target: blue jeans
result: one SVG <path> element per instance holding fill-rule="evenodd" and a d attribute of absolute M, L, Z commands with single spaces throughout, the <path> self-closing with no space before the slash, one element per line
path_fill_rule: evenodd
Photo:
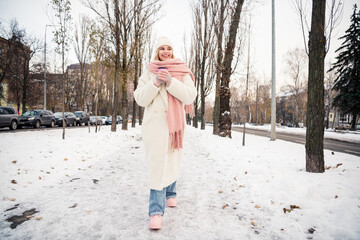
<path fill-rule="evenodd" d="M 167 187 L 163 188 L 163 190 L 161 191 L 150 189 L 149 208 L 149 216 L 158 215 L 164 216 L 164 213 L 166 205 L 166 199 L 171 198 L 175 198 L 176 196 L 176 181 Z"/>

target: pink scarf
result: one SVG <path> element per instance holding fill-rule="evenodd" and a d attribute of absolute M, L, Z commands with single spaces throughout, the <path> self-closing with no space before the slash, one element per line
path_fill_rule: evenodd
<path fill-rule="evenodd" d="M 168 99 L 168 103 L 167 120 L 169 132 L 169 145 L 174 149 L 178 149 L 183 148 L 183 140 L 185 125 L 185 120 L 183 105 L 181 101 L 180 101 L 168 92 L 167 91 Z M 154 60 L 148 64 L 148 70 L 157 75 L 158 67 L 167 67 L 167 69 L 173 77 L 183 82 L 183 78 L 185 74 L 189 74 L 194 82 L 194 77 L 192 73 L 185 63 L 178 59 L 171 59 L 166 61 L 160 61 Z M 190 105 L 186 105 L 185 108 L 186 113 L 193 117 L 194 115 L 194 105 L 192 104 Z"/>

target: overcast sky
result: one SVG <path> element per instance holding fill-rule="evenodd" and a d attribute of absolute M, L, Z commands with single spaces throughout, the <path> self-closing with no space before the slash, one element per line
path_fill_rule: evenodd
<path fill-rule="evenodd" d="M 255 76 L 261 82 L 270 80 L 271 76 L 271 0 L 261 0 L 253 8 L 251 15 L 251 54 L 252 70 Z M 287 84 L 285 72 L 285 56 L 288 51 L 297 47 L 304 49 L 303 39 L 298 17 L 291 4 L 292 0 L 286 1 L 276 1 L 276 69 L 277 89 L 279 90 L 281 86 Z M 26 29 L 27 33 L 34 35 L 41 39 L 44 39 L 45 24 L 51 24 L 49 9 L 49 0 L 0 0 L 0 20 L 1 24 L 6 26 L 12 18 L 16 18 L 20 26 Z M 165 0 L 164 5 L 161 11 L 162 18 L 155 24 L 154 31 L 157 36 L 166 35 L 171 38 L 175 46 L 175 53 L 177 57 L 183 58 L 184 34 L 190 39 L 193 23 L 189 0 Z M 353 5 L 359 0 L 344 0 L 344 9 L 342 21 L 339 26 L 335 29 L 326 61 L 336 58 L 334 52 L 342 43 L 337 39 L 344 34 L 350 23 L 350 17 L 353 11 Z M 74 21 L 76 21 L 81 12 L 89 14 L 89 10 L 81 4 L 79 0 L 72 0 L 72 13 Z M 240 69 L 239 74 L 234 77 L 239 80 L 233 81 L 239 86 L 243 85 L 243 74 Z M 68 62 L 69 64 L 77 62 L 73 50 L 70 50 Z M 50 49 L 54 46 L 51 42 L 52 38 L 50 29 L 47 30 L 47 43 Z M 54 58 L 55 53 L 49 53 L 48 59 Z M 247 58 L 246 51 L 243 59 Z"/>

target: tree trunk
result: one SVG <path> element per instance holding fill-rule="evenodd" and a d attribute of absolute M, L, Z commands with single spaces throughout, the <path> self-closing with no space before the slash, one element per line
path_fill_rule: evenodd
<path fill-rule="evenodd" d="M 65 44 L 63 40 L 62 45 L 62 99 L 62 129 L 63 127 L 62 139 L 65 139 L 65 128 L 66 128 L 64 112 L 65 112 Z"/>
<path fill-rule="evenodd" d="M 22 98 L 22 112 L 25 113 L 27 109 L 26 104 L 27 106 L 27 94 L 28 88 L 29 68 L 29 59 L 25 58 L 24 66 L 23 73 L 24 71 L 23 80 Z M 44 109 L 46 109 L 46 106 L 44 106 Z"/>
<path fill-rule="evenodd" d="M 122 119 L 123 117 L 122 126 L 122 130 L 127 130 L 128 122 L 128 107 L 127 86 L 128 86 L 127 81 L 128 71 L 127 60 L 128 34 L 127 25 L 126 27 L 127 17 L 126 12 L 127 2 L 123 0 L 122 7 L 122 11 L 123 11 L 121 23 L 122 29 L 122 83 L 121 87 L 122 91 L 122 98 L 121 102 L 122 110 Z"/>
<path fill-rule="evenodd" d="M 120 56 L 120 43 L 119 20 L 120 15 L 119 6 L 119 2 L 118 0 L 114 0 L 115 16 L 116 21 L 115 26 L 115 32 L 116 46 L 115 67 L 114 88 L 113 104 L 111 132 L 116 132 L 117 109 L 118 105 L 118 86 L 119 72 L 120 64 L 119 60 Z"/>
<path fill-rule="evenodd" d="M 220 0 L 220 9 L 219 26 L 219 30 L 217 33 L 217 57 L 216 80 L 215 99 L 213 115 L 213 132 L 214 136 L 219 134 L 219 129 L 220 107 L 220 86 L 222 67 L 223 51 L 222 44 L 224 29 L 224 23 L 225 21 L 224 16 L 225 8 L 224 4 L 224 0 Z"/>
<path fill-rule="evenodd" d="M 143 116 L 144 108 L 140 106 L 138 106 L 138 113 L 139 121 L 139 125 L 142 125 Z M 139 75 L 140 77 L 142 73 L 141 69 L 142 63 L 141 57 L 140 60 L 140 65 L 139 63 L 140 67 L 139 71 Z"/>
<path fill-rule="evenodd" d="M 356 113 L 352 113 L 351 130 L 350 128 L 351 131 L 356 131 L 356 126 L 357 118 L 357 114 Z"/>
<path fill-rule="evenodd" d="M 244 0 L 237 0 L 237 3 L 234 14 L 232 17 L 230 26 L 229 31 L 229 36 L 224 57 L 224 62 L 222 71 L 220 91 L 220 107 L 219 126 L 220 136 L 227 137 L 231 138 L 231 123 L 230 100 L 230 90 L 229 86 L 231 73 L 232 71 L 231 66 L 233 58 L 233 54 L 236 42 L 237 31 L 238 29 L 240 17 L 241 12 Z"/>
<path fill-rule="evenodd" d="M 194 105 L 194 112 L 193 123 L 193 127 L 198 128 L 198 97 L 197 95 Z"/>
<path fill-rule="evenodd" d="M 137 54 L 138 50 L 136 48 L 135 53 L 136 51 L 135 55 L 136 57 L 134 61 L 135 61 L 134 71 L 135 69 L 134 78 L 134 91 L 137 87 L 138 83 L 139 72 L 138 71 L 139 62 L 138 64 L 138 58 Z M 132 105 L 132 128 L 135 128 L 136 124 L 136 113 L 137 105 L 135 100 L 133 100 Z"/>
<path fill-rule="evenodd" d="M 255 113 L 255 124 L 258 125 L 258 84 L 257 82 L 256 91 L 256 98 Z"/>
<path fill-rule="evenodd" d="M 193 127 L 198 128 L 198 118 L 199 100 L 198 101 L 199 97 L 199 94 L 197 94 L 194 104 L 194 112 L 193 123 Z M 196 84 L 197 89 L 197 93 L 199 93 L 200 84 L 199 77 L 195 77 L 197 80 L 195 84 Z M 198 76 L 197 72 L 196 75 Z M 198 69 L 198 67 L 195 68 Z"/>
<path fill-rule="evenodd" d="M 201 109 L 200 111 L 201 115 L 201 127 L 200 129 L 204 130 L 205 128 L 205 121 L 204 117 L 205 113 L 205 95 L 204 91 L 202 91 L 201 100 L 201 107 L 200 105 Z"/>
<path fill-rule="evenodd" d="M 330 128 L 334 129 L 335 125 L 335 123 L 337 116 L 337 111 L 335 107 L 334 114 L 334 115 L 332 123 L 332 127 Z"/>
<path fill-rule="evenodd" d="M 122 79 L 122 102 L 121 100 L 122 106 L 122 116 L 123 120 L 122 125 L 122 130 L 127 130 L 128 122 L 128 105 L 127 88 L 127 72 L 126 68 L 125 71 L 123 68 Z M 124 62 L 124 59 L 123 60 Z"/>
<path fill-rule="evenodd" d="M 245 114 L 245 118 L 243 130 L 243 140 L 242 145 L 245 146 L 246 127 L 246 122 L 250 121 L 249 117 L 250 109 L 250 105 L 248 99 L 248 91 L 249 81 L 249 77 L 250 71 L 249 73 L 250 65 L 250 26 L 251 26 L 249 22 L 249 30 L 248 35 L 249 33 L 248 44 L 248 51 L 247 68 L 246 83 L 245 100 L 245 107 L 244 112 Z"/>
<path fill-rule="evenodd" d="M 308 90 L 307 115 L 306 144 L 306 171 L 320 173 L 324 172 L 323 138 L 324 136 L 324 117 L 325 113 L 324 106 L 324 63 L 326 39 L 324 35 L 325 17 L 325 12 L 326 0 L 313 0 L 311 27 L 311 31 L 309 34 L 309 67 Z"/>

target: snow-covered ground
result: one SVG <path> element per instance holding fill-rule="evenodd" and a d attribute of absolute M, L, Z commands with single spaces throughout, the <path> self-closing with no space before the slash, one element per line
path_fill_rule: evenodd
<path fill-rule="evenodd" d="M 328 128 L 324 132 L 324 138 L 335 139 L 343 141 L 353 142 L 360 143 L 360 130 L 355 131 L 345 130 L 340 130 L 334 131 L 336 130 Z M 281 132 L 293 134 L 306 135 L 306 128 L 296 128 L 284 126 L 276 126 L 276 130 L 277 132 Z M 246 124 L 246 128 L 262 130 L 269 131 L 270 133 L 271 129 L 271 124 L 259 125 L 258 126 L 250 124 Z M 243 127 L 243 125 L 235 125 L 233 126 Z"/>
<path fill-rule="evenodd" d="M 305 150 L 303 145 L 278 140 L 270 142 L 268 138 L 247 135 L 246 147 L 242 147 L 242 133 L 232 132 L 233 139 L 222 138 L 212 135 L 211 126 L 202 131 L 188 126 L 185 147 L 185 156 L 181 175 L 177 182 L 178 206 L 165 212 L 162 229 L 158 231 L 148 231 L 148 204 L 149 190 L 146 185 L 144 152 L 140 127 L 114 133 L 106 125 L 97 134 L 92 127 L 90 134 L 86 128 L 67 128 L 66 140 L 61 139 L 62 129 L 54 129 L 32 132 L 9 132 L 0 134 L 0 239 L 179 239 L 360 239 L 360 157 L 324 150 L 327 172 L 319 174 L 305 172 Z M 37 213 L 28 216 L 28 220 L 12 230 L 7 219 L 12 216 L 20 215 L 34 207 Z"/>

